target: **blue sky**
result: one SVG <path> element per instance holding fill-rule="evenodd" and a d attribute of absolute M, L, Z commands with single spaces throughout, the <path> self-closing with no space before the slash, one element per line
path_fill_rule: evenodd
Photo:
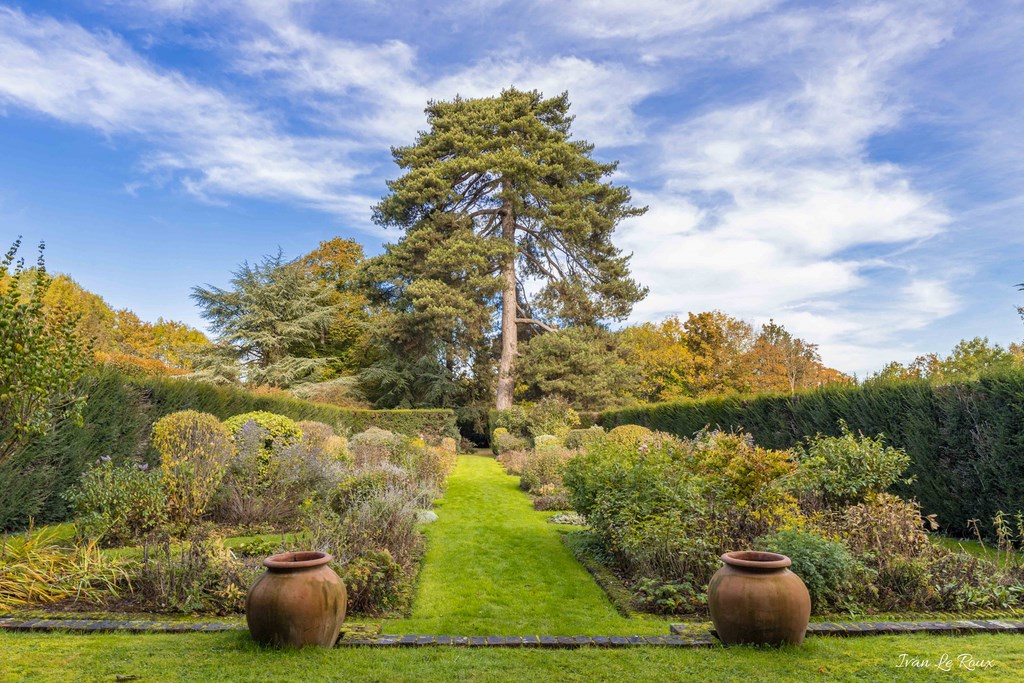
<path fill-rule="evenodd" d="M 0 243 L 22 233 L 29 244 L 45 238 L 50 269 L 66 272 L 119 308 L 201 324 L 188 295 L 193 284 L 224 284 L 237 264 L 278 249 L 295 257 L 334 235 L 357 238 L 372 255 L 389 236 L 370 223 L 371 208 L 396 172 L 388 148 L 413 141 L 427 99 L 490 95 L 509 85 L 571 94 L 577 135 L 596 144 L 596 157 L 622 162 L 616 180 L 628 184 L 650 213 L 622 225 L 615 241 L 633 254 L 634 273 L 652 292 L 634 311 L 634 322 L 714 307 L 756 323 L 772 318 L 819 345 L 825 362 L 860 375 L 893 360 L 949 349 L 961 338 L 982 335 L 1004 345 L 1024 337 L 1014 306 L 1024 301 L 1013 285 L 1024 278 L 1024 3 L 1015 1 L 785 2 L 778 0 L 537 0 L 441 3 L 325 2 L 151 0 L 147 2 L 0 2 Z"/>

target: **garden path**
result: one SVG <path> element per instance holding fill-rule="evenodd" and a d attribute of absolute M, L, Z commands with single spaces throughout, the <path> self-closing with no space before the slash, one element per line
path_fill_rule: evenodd
<path fill-rule="evenodd" d="M 484 635 L 521 635 L 666 634 L 667 621 L 654 618 L 625 618 L 617 612 L 601 588 L 562 542 L 558 527 L 546 521 L 552 514 L 533 511 L 530 497 L 518 489 L 518 478 L 507 475 L 493 458 L 480 455 L 462 455 L 449 481 L 446 494 L 436 507 L 439 519 L 425 528 L 429 543 L 410 618 L 385 622 L 384 633 Z"/>

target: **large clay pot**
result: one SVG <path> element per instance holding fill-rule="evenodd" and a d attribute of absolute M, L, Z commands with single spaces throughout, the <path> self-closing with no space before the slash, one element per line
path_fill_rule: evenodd
<path fill-rule="evenodd" d="M 286 552 L 269 557 L 262 562 L 268 570 L 257 579 L 249 591 L 246 602 L 246 618 L 251 635 L 258 643 L 279 647 L 302 647 L 308 644 L 331 648 L 337 640 L 346 613 L 347 597 L 345 585 L 328 564 L 333 560 L 331 555 L 319 552 Z"/>
<path fill-rule="evenodd" d="M 721 558 L 725 563 L 710 580 L 708 591 L 708 602 L 713 622 L 719 638 L 726 645 L 738 644 L 797 645 L 802 644 L 808 625 L 811 605 L 808 591 L 801 579 L 787 568 L 792 564 L 790 558 L 780 554 L 752 551 L 736 551 L 723 554 Z"/>

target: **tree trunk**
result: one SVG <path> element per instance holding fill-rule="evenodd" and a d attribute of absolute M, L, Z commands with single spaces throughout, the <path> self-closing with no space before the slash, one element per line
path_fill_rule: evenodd
<path fill-rule="evenodd" d="M 517 353 L 517 308 L 515 262 L 516 258 L 515 243 L 515 220 L 507 199 L 502 210 L 502 238 L 511 244 L 509 254 L 505 256 L 501 267 L 502 283 L 501 352 L 496 394 L 496 408 L 500 410 L 511 408 L 513 403 L 515 357 Z"/>

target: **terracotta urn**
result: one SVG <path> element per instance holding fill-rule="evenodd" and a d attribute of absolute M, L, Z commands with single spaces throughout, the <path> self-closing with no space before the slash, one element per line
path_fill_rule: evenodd
<path fill-rule="evenodd" d="M 781 554 L 753 551 L 736 551 L 723 554 L 721 558 L 725 564 L 712 577 L 708 590 L 708 602 L 713 622 L 719 638 L 724 644 L 798 645 L 802 643 L 808 626 L 811 605 L 809 593 L 802 580 L 787 568 L 791 565 L 791 559 Z"/>
<path fill-rule="evenodd" d="M 246 618 L 251 636 L 260 644 L 278 647 L 302 647 L 308 645 L 332 647 L 337 640 L 346 613 L 347 595 L 344 583 L 329 565 L 333 558 L 330 554 L 318 552 L 287 552 L 271 556 L 262 562 L 267 571 L 258 578 L 248 592 L 246 603 Z"/>

